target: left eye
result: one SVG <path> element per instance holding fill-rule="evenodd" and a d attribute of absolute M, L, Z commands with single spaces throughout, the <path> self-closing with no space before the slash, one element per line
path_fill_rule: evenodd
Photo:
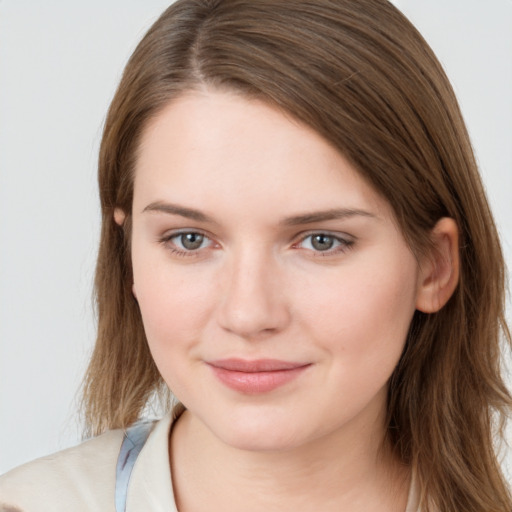
<path fill-rule="evenodd" d="M 342 239 L 333 235 L 328 234 L 324 233 L 315 233 L 305 237 L 298 245 L 306 249 L 312 250 L 316 252 L 326 252 L 347 247 L 352 243 Z"/>
<path fill-rule="evenodd" d="M 212 241 L 204 235 L 200 233 L 194 232 L 187 232 L 185 233 L 180 233 L 171 237 L 170 240 L 178 249 L 186 251 L 195 251 L 207 247 Z"/>

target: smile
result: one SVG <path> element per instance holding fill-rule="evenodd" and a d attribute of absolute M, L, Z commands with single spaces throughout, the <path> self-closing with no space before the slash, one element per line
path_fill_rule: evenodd
<path fill-rule="evenodd" d="M 236 391 L 247 394 L 256 394 L 269 392 L 282 386 L 299 377 L 311 364 L 298 363 L 267 359 L 249 361 L 240 359 L 226 359 L 224 360 L 212 361 L 207 363 L 221 383 Z"/>

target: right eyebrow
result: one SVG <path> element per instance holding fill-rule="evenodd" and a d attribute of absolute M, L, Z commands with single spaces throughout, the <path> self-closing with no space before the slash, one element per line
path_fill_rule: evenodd
<path fill-rule="evenodd" d="M 189 219 L 207 223 L 214 223 L 214 219 L 198 210 L 170 203 L 160 201 L 156 201 L 146 206 L 142 211 L 142 213 L 147 212 L 158 212 L 181 216 Z"/>

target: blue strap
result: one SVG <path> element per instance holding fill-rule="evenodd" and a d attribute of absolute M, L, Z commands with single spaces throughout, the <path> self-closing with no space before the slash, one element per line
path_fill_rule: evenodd
<path fill-rule="evenodd" d="M 138 423 L 127 429 L 121 447 L 117 463 L 116 472 L 115 500 L 116 512 L 125 512 L 129 482 L 132 471 L 137 458 L 145 443 L 150 433 L 154 423 L 150 421 Z"/>

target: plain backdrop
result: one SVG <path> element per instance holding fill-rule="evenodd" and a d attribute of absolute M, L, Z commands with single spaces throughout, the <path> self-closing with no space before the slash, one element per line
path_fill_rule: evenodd
<path fill-rule="evenodd" d="M 91 295 L 93 272 L 99 229 L 99 210 L 96 188 L 96 161 L 103 120 L 124 65 L 139 39 L 169 2 L 162 0 L 92 0 L 74 3 L 64 0 L 0 0 L 0 473 L 33 458 L 67 447 L 81 440 L 77 411 L 77 393 L 95 334 Z M 512 0 L 399 0 L 395 2 L 423 33 L 443 63 L 459 97 L 502 237 L 509 266 L 512 260 L 512 28 Z M 510 454 L 507 460 L 509 475 L 512 462 Z"/>

